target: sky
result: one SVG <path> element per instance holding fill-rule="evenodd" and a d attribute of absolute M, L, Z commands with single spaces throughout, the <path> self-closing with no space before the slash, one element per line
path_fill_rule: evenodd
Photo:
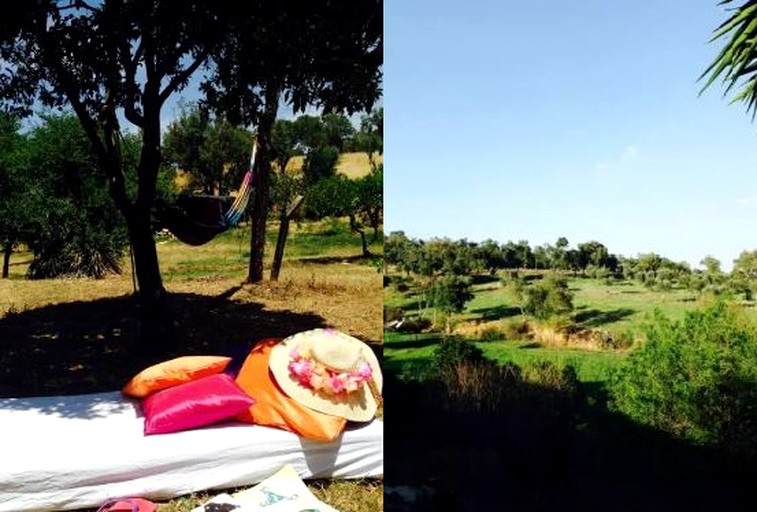
<path fill-rule="evenodd" d="M 604 243 L 613 254 L 631 256 L 651 252 L 697 267 L 706 254 L 718 258 L 726 271 L 742 250 L 757 250 L 757 124 L 742 104 L 730 104 L 718 82 L 700 96 L 699 76 L 719 52 L 720 42 L 708 43 L 713 31 L 729 14 L 716 0 L 579 0 L 544 0 L 540 2 L 418 0 L 411 2 L 389 1 L 385 7 L 384 107 L 385 111 L 385 232 L 404 231 L 411 238 L 445 237 L 479 242 L 489 238 L 500 242 L 526 240 L 533 246 L 552 243 L 564 235 L 573 246 L 593 239 Z"/>

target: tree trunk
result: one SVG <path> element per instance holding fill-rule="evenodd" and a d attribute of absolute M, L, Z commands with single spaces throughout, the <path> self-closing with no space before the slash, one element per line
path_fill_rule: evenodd
<path fill-rule="evenodd" d="M 278 281 L 280 270 L 282 263 L 285 245 L 289 230 L 290 218 L 287 216 L 285 211 L 282 211 L 277 240 L 270 276 L 270 281 Z"/>
<path fill-rule="evenodd" d="M 152 231 L 151 212 L 155 196 L 157 178 L 161 161 L 160 144 L 160 103 L 157 96 L 157 84 L 148 78 L 143 101 L 145 123 L 142 136 L 143 143 L 137 172 L 138 178 L 138 187 L 136 201 L 124 212 L 134 253 L 134 263 L 138 286 L 139 308 L 138 318 L 140 326 L 139 349 L 145 353 L 153 355 L 167 354 L 176 348 L 176 338 L 173 318 L 169 311 L 167 293 L 162 283 L 156 247 Z"/>
<path fill-rule="evenodd" d="M 289 231 L 290 219 L 302 202 L 304 198 L 300 196 L 289 206 L 287 210 L 282 209 L 278 235 L 270 276 L 270 281 L 277 281 L 279 276 L 280 270 L 282 264 L 285 246 Z"/>
<path fill-rule="evenodd" d="M 362 257 L 368 257 L 372 256 L 368 248 L 367 239 L 366 240 L 365 230 L 359 227 L 359 225 L 354 217 L 355 216 L 350 216 L 350 221 L 351 229 L 355 232 L 359 233 L 361 237 L 362 253 Z"/>
<path fill-rule="evenodd" d="M 148 211 L 133 215 L 128 223 L 130 239 L 133 247 L 135 272 L 137 277 L 139 306 L 138 316 L 140 333 L 139 337 L 140 349 L 149 354 L 166 354 L 176 348 L 175 332 L 173 319 L 168 307 L 167 292 L 163 286 L 159 268 L 156 246 L 153 238 Z"/>
<path fill-rule="evenodd" d="M 264 252 L 266 237 L 266 225 L 268 210 L 271 166 L 271 134 L 278 108 L 279 96 L 279 86 L 270 82 L 266 88 L 265 97 L 266 103 L 258 125 L 257 135 L 258 151 L 256 157 L 255 195 L 252 216 L 252 232 L 250 246 L 250 256 L 247 283 L 256 283 L 263 280 L 263 272 Z"/>
<path fill-rule="evenodd" d="M 2 271 L 2 279 L 8 278 L 9 274 L 9 270 L 10 260 L 12 253 L 13 243 L 10 241 L 6 241 L 4 248 L 4 255 Z"/>

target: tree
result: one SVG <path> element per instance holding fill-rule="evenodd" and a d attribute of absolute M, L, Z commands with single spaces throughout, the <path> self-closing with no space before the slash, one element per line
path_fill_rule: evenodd
<path fill-rule="evenodd" d="M 385 260 L 388 264 L 395 265 L 402 271 L 409 273 L 413 271 L 413 262 L 416 258 L 415 252 L 418 246 L 417 242 L 409 239 L 403 231 L 394 231 L 384 238 L 383 251 Z"/>
<path fill-rule="evenodd" d="M 496 274 L 497 270 L 505 267 L 505 260 L 502 248 L 497 242 L 491 239 L 487 239 L 476 247 L 474 252 L 474 256 L 481 266 L 492 275 Z"/>
<path fill-rule="evenodd" d="M 345 141 L 354 136 L 355 132 L 355 128 L 347 117 L 341 114 L 324 114 L 321 119 L 327 145 L 337 148 L 340 153 L 344 151 Z"/>
<path fill-rule="evenodd" d="M 2 278 L 8 278 L 10 261 L 14 246 L 24 240 L 24 235 L 30 231 L 37 211 L 36 206 L 42 203 L 37 181 L 27 172 L 23 171 L 29 167 L 26 162 L 27 152 L 26 138 L 19 132 L 20 124 L 17 118 L 6 115 L 0 115 L 0 240 L 3 246 Z"/>
<path fill-rule="evenodd" d="M 28 269 L 28 277 L 35 279 L 65 276 L 84 276 L 101 278 L 110 273 L 119 273 L 124 252 L 128 242 L 123 219 L 115 209 L 107 191 L 107 178 L 98 167 L 92 152 L 91 144 L 76 117 L 71 114 L 44 115 L 44 123 L 33 130 L 29 136 L 28 165 L 27 173 L 37 181 L 38 203 L 34 207 L 39 218 L 24 241 L 35 256 Z"/>
<path fill-rule="evenodd" d="M 604 245 L 597 241 L 591 241 L 577 245 L 580 254 L 581 268 L 584 269 L 590 264 L 599 267 L 607 266 L 609 258 L 609 251 Z"/>
<path fill-rule="evenodd" d="M 707 255 L 700 263 L 701 265 L 705 267 L 705 278 L 708 284 L 715 285 L 722 283 L 724 275 L 721 269 L 721 262 L 712 256 Z"/>
<path fill-rule="evenodd" d="M 345 112 L 349 114 L 370 110 L 380 96 L 383 58 L 383 24 L 381 0 L 312 1 L 306 4 L 257 2 L 234 4 L 239 9 L 224 28 L 236 37 L 226 37 L 219 49 L 219 59 L 204 89 L 209 103 L 233 119 L 257 125 L 259 161 L 256 171 L 257 179 L 252 215 L 253 232 L 251 237 L 250 260 L 247 282 L 262 281 L 266 225 L 268 209 L 271 167 L 271 134 L 281 98 L 291 106 L 295 113 L 303 112 L 308 105 L 321 109 L 323 114 Z M 267 25 L 261 19 L 275 21 Z"/>
<path fill-rule="evenodd" d="M 564 270 L 568 268 L 568 264 L 566 256 L 566 252 L 568 249 L 569 243 L 566 237 L 559 237 L 552 249 L 551 259 L 552 265 L 555 270 Z"/>
<path fill-rule="evenodd" d="M 383 215 L 383 178 L 380 172 L 373 172 L 355 181 L 342 175 L 338 175 L 319 181 L 309 191 L 307 200 L 309 208 L 319 217 L 345 217 L 349 219 L 351 231 L 361 236 L 362 256 L 371 257 L 365 231 L 367 225 L 374 226 L 376 234 Z"/>
<path fill-rule="evenodd" d="M 0 51 L 4 72 L 0 78 L 0 102 L 27 114 L 36 99 L 56 108 L 70 104 L 91 142 L 100 167 L 108 177 L 110 195 L 125 218 L 134 254 L 140 301 L 140 339 L 145 349 L 163 350 L 174 341 L 173 326 L 161 277 L 151 226 L 151 213 L 161 161 L 161 108 L 169 98 L 184 88 L 202 65 L 208 65 L 201 87 L 207 101 L 233 121 L 257 124 L 260 161 L 253 216 L 250 281 L 261 280 L 270 169 L 270 135 L 282 93 L 297 111 L 312 103 L 329 110 L 343 108 L 370 109 L 379 94 L 382 26 L 381 1 L 312 2 L 296 10 L 286 3 L 250 2 L 231 4 L 198 0 L 107 0 L 97 3 L 80 0 L 65 5 L 54 2 L 26 3 L 0 26 Z M 137 173 L 137 189 L 134 195 L 127 194 L 120 143 L 119 113 L 140 130 L 142 144 Z"/>
<path fill-rule="evenodd" d="M 141 341 L 145 349 L 160 349 L 173 342 L 173 322 L 168 311 L 151 228 L 151 211 L 161 159 L 160 128 L 160 110 L 167 99 L 183 88 L 198 68 L 207 61 L 212 47 L 221 33 L 211 2 L 145 1 L 106 0 L 95 5 L 83 1 L 66 4 L 55 2 L 37 2 L 25 4 L 23 15 L 4 26 L 0 52 L 6 72 L 0 82 L 0 97 L 13 108 L 28 113 L 35 99 L 55 108 L 70 104 L 91 143 L 99 166 L 108 177 L 109 192 L 125 219 L 134 252 L 136 274 L 139 285 Z M 141 130 L 142 147 L 138 169 L 138 185 L 135 198 L 127 194 L 120 143 L 119 112 Z"/>
<path fill-rule="evenodd" d="M 473 297 L 471 290 L 470 280 L 465 277 L 453 275 L 446 275 L 435 280 L 431 287 L 431 301 L 435 308 L 444 313 L 446 317 L 447 330 L 449 330 L 451 314 L 462 312 L 466 305 Z"/>
<path fill-rule="evenodd" d="M 568 286 L 566 279 L 550 276 L 523 289 L 524 303 L 523 308 L 525 312 L 539 319 L 546 319 L 556 315 L 568 313 L 573 310 L 573 295 Z"/>
<path fill-rule="evenodd" d="M 376 168 L 375 153 L 383 154 L 383 107 L 372 110 L 371 114 L 364 115 L 361 119 L 361 127 L 359 132 L 355 136 L 355 146 L 368 155 L 369 161 L 372 168 Z"/>
<path fill-rule="evenodd" d="M 686 312 L 682 320 L 674 322 L 657 312 L 654 321 L 646 327 L 646 343 L 631 353 L 624 363 L 613 372 L 608 385 L 612 407 L 638 422 L 699 443 L 714 445 L 733 453 L 752 458 L 757 455 L 757 417 L 753 406 L 757 403 L 757 332 L 748 320 L 720 302 L 702 310 Z"/>
<path fill-rule="evenodd" d="M 243 129 L 235 127 L 225 120 L 216 118 L 205 107 L 194 104 L 188 104 L 183 107 L 179 118 L 168 126 L 163 142 L 164 146 L 163 153 L 166 161 L 188 174 L 205 195 L 226 195 L 229 189 L 235 189 L 249 164 L 249 157 L 252 145 L 251 134 Z"/>
<path fill-rule="evenodd" d="M 757 280 L 757 250 L 749 251 L 746 250 L 741 252 L 738 258 L 734 260 L 733 274 L 734 274 L 743 276 L 746 280 L 751 281 Z"/>

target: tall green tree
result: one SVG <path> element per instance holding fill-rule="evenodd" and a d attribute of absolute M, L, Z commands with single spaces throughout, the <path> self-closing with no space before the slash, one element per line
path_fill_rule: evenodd
<path fill-rule="evenodd" d="M 25 136 L 20 133 L 20 122 L 15 116 L 0 115 L 0 240 L 3 252 L 2 278 L 8 278 L 11 255 L 15 245 L 23 241 L 31 230 L 39 211 L 37 207 L 42 204 L 39 182 L 28 172 L 27 155 L 28 144 Z"/>
<path fill-rule="evenodd" d="M 0 49 L 4 72 L 0 81 L 0 97 L 5 105 L 28 113 L 36 100 L 52 107 L 71 106 L 91 143 L 98 165 L 106 175 L 109 193 L 125 219 L 134 252 L 140 302 L 140 339 L 145 350 L 162 350 L 174 340 L 172 319 L 169 313 L 151 228 L 151 212 L 161 160 L 161 109 L 167 100 L 183 88 L 198 69 L 206 63 L 219 38 L 231 35 L 220 30 L 220 17 L 211 2 L 105 0 L 97 3 L 84 1 L 69 3 L 49 1 L 31 2 L 18 7 L 25 12 L 4 24 Z M 122 156 L 119 113 L 140 130 L 142 146 L 137 173 L 138 178 L 136 196 L 127 194 Z"/>
<path fill-rule="evenodd" d="M 431 301 L 435 308 L 445 314 L 447 331 L 449 331 L 451 317 L 453 313 L 459 313 L 463 311 L 467 303 L 473 299 L 473 295 L 469 278 L 455 275 L 445 275 L 435 280 L 431 286 Z"/>
<path fill-rule="evenodd" d="M 369 161 L 372 168 L 376 168 L 376 154 L 383 155 L 383 107 L 375 109 L 368 114 L 363 115 L 361 119 L 360 130 L 354 137 L 355 146 L 368 155 Z"/>
<path fill-rule="evenodd" d="M 73 114 L 44 115 L 44 122 L 30 133 L 27 173 L 37 181 L 36 187 L 41 193 L 34 210 L 42 216 L 25 239 L 34 256 L 28 271 L 30 278 L 45 278 L 63 276 L 86 276 L 100 278 L 107 274 L 120 272 L 122 258 L 128 242 L 124 223 L 107 192 L 107 177 L 96 164 L 89 139 Z"/>
<path fill-rule="evenodd" d="M 287 102 L 295 113 L 303 112 L 307 106 L 313 106 L 325 114 L 344 112 L 348 114 L 370 110 L 381 95 L 383 52 L 383 0 L 320 0 L 303 4 L 289 0 L 277 3 L 257 2 L 235 4 L 240 9 L 226 27 L 235 37 L 226 37 L 220 48 L 221 57 L 205 89 L 210 104 L 234 118 L 257 126 L 260 161 L 257 168 L 257 181 L 252 216 L 253 231 L 247 282 L 257 282 L 263 279 L 263 259 L 271 177 L 271 136 L 280 100 Z M 261 18 L 276 20 L 272 27 L 261 23 Z"/>
<path fill-rule="evenodd" d="M 522 292 L 524 304 L 522 309 L 527 313 L 539 319 L 546 319 L 554 316 L 568 313 L 573 310 L 573 294 L 570 290 L 566 279 L 554 276 L 550 276 L 542 280 L 524 288 Z"/>
<path fill-rule="evenodd" d="M 338 175 L 319 181 L 309 190 L 307 198 L 308 206 L 318 217 L 348 217 L 351 231 L 360 235 L 361 239 L 362 256 L 368 257 L 372 256 L 368 246 L 368 240 L 366 234 L 366 227 L 374 227 L 374 241 L 377 237 L 377 231 L 383 217 L 383 178 L 381 172 L 373 172 L 359 179 L 354 180 L 342 175 Z"/>
<path fill-rule="evenodd" d="M 249 165 L 249 158 L 252 147 L 252 134 L 241 128 L 233 126 L 227 121 L 213 116 L 206 107 L 193 104 L 184 105 L 178 119 L 169 124 L 163 139 L 163 153 L 165 160 L 188 174 L 191 178 L 194 186 L 200 188 L 204 194 L 215 195 L 224 195 L 239 186 L 239 181 Z"/>

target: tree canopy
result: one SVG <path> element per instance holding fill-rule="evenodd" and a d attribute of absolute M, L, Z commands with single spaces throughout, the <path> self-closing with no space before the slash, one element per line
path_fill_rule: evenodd
<path fill-rule="evenodd" d="M 382 36 L 382 1 L 370 0 L 294 2 L 214 2 L 206 0 L 104 0 L 100 2 L 40 0 L 21 4 L 0 22 L 0 107 L 28 115 L 38 103 L 55 108 L 70 107 L 74 111 L 93 148 L 98 167 L 106 174 L 109 193 L 125 219 L 134 253 L 140 297 L 141 338 L 146 347 L 160 347 L 173 340 L 173 322 L 168 311 L 151 228 L 151 216 L 162 159 L 161 142 L 161 109 L 168 99 L 183 90 L 192 79 L 199 80 L 204 102 L 231 121 L 257 125 L 261 156 L 253 217 L 254 231 L 249 280 L 261 278 L 270 162 L 270 133 L 281 98 L 299 112 L 311 104 L 328 112 L 369 110 L 381 94 Z M 121 123 L 124 119 L 139 129 L 141 147 L 136 172 L 135 197 L 128 194 L 123 160 Z"/>

